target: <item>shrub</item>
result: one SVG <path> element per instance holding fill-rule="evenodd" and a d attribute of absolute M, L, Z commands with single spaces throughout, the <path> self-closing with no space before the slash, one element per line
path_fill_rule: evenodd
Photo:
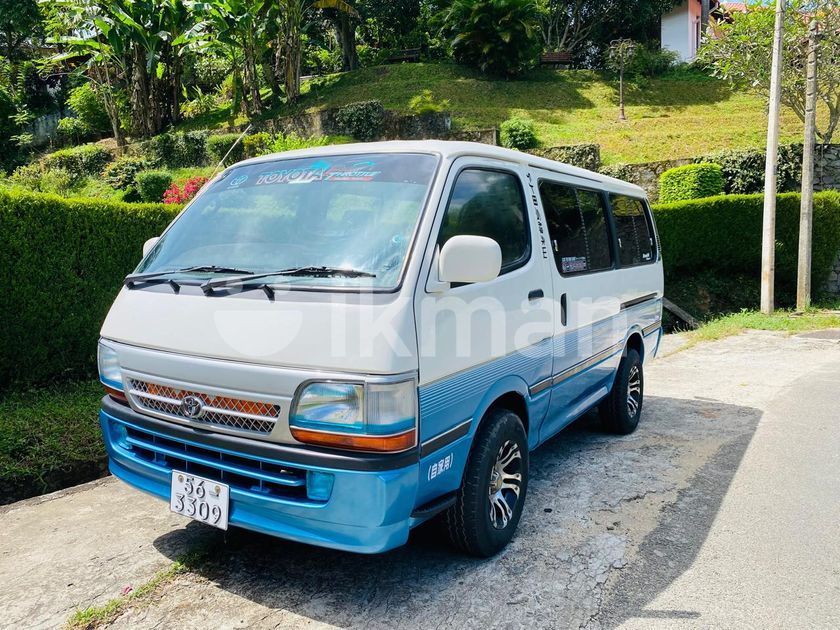
<path fill-rule="evenodd" d="M 510 77 L 520 74 L 534 66 L 537 61 L 541 46 L 539 20 L 537 5 L 533 0 L 455 0 L 445 15 L 445 30 L 450 36 L 454 56 L 457 62 L 478 68 L 483 72 L 504 77 Z"/>
<path fill-rule="evenodd" d="M 97 339 L 102 322 L 124 278 L 137 264 L 145 240 L 160 233 L 175 216 L 178 209 L 161 205 L 141 205 L 99 200 L 63 199 L 54 195 L 0 191 L 0 231 L 6 244 L 0 251 L 0 291 L 4 297 L 0 305 L 0 389 L 13 381 L 34 382 L 63 377 L 95 374 Z"/>
<path fill-rule="evenodd" d="M 503 146 L 514 149 L 521 150 L 526 150 L 537 146 L 538 142 L 534 127 L 533 121 L 524 118 L 514 117 L 503 122 L 500 127 L 500 140 Z"/>
<path fill-rule="evenodd" d="M 689 164 L 669 169 L 662 173 L 659 184 L 659 201 L 663 203 L 717 196 L 723 193 L 724 184 L 722 168 L 718 164 L 710 163 L 701 163 L 699 164 Z"/>
<path fill-rule="evenodd" d="M 136 185 L 140 197 L 144 202 L 157 203 L 162 202 L 165 193 L 172 183 L 172 174 L 167 171 L 142 171 L 136 175 Z"/>
<path fill-rule="evenodd" d="M 207 149 L 206 145 L 208 133 L 200 131 L 192 132 L 170 132 L 157 135 L 146 142 L 143 147 L 144 152 L 149 162 L 158 167 L 163 166 L 169 168 L 180 168 L 205 165 L 207 161 Z"/>
<path fill-rule="evenodd" d="M 375 100 L 351 103 L 341 108 L 335 114 L 336 122 L 343 132 L 361 141 L 371 141 L 382 135 L 385 112 L 382 102 Z"/>
<path fill-rule="evenodd" d="M 758 278 L 760 272 L 763 201 L 763 195 L 729 195 L 657 205 L 653 208 L 661 243 L 666 275 L 689 273 L 705 270 L 714 270 L 719 273 L 744 273 Z M 817 291 L 826 281 L 833 262 L 840 250 L 840 194 L 834 190 L 815 194 L 813 232 L 812 285 Z M 776 233 L 776 279 L 782 288 L 795 286 L 798 244 L 800 196 L 793 192 L 778 195 Z"/>
<path fill-rule="evenodd" d="M 206 144 L 207 151 L 213 163 L 217 163 L 221 161 L 239 137 L 240 134 L 233 133 L 227 134 L 210 135 L 207 139 Z M 239 142 L 227 158 L 225 162 L 229 165 L 244 159 L 244 148 L 242 142 Z"/>
<path fill-rule="evenodd" d="M 42 164 L 35 163 L 18 167 L 9 178 L 9 184 L 14 188 L 30 192 L 39 192 L 66 195 L 72 192 L 77 185 L 81 182 L 81 178 L 76 177 L 65 169 L 60 168 L 48 169 L 44 168 Z"/>
<path fill-rule="evenodd" d="M 86 129 L 88 133 L 106 132 L 111 130 L 111 124 L 103 103 L 99 96 L 89 82 L 70 90 L 67 103 L 75 113 L 77 118 Z"/>
<path fill-rule="evenodd" d="M 71 144 L 79 142 L 82 138 L 90 133 L 90 129 L 79 118 L 73 117 L 66 117 L 59 120 L 56 130 L 59 137 L 63 142 Z"/>
<path fill-rule="evenodd" d="M 271 134 L 264 132 L 260 132 L 251 135 L 245 136 L 242 141 L 244 157 L 256 157 L 270 153 L 273 142 Z"/>
<path fill-rule="evenodd" d="M 431 90 L 426 89 L 420 94 L 413 97 L 409 103 L 409 108 L 412 113 L 416 115 L 424 115 L 443 112 L 447 110 L 450 106 L 449 100 L 444 99 L 439 101 L 435 100 L 434 96 Z"/>
<path fill-rule="evenodd" d="M 644 46 L 639 46 L 636 50 L 628 66 L 628 74 L 649 77 L 654 77 L 662 75 L 674 68 L 679 63 L 679 55 L 675 52 L 658 46 L 651 48 Z"/>
<path fill-rule="evenodd" d="M 59 168 L 71 173 L 74 177 L 81 178 L 85 176 L 99 176 L 105 167 L 114 158 L 106 148 L 91 144 L 71 148 L 63 149 L 47 155 L 42 160 L 44 167 L 49 170 Z"/>
<path fill-rule="evenodd" d="M 286 135 L 278 134 L 273 143 L 271 150 L 273 152 L 281 152 L 300 149 L 337 144 L 342 144 L 352 140 L 351 138 L 336 136 L 323 136 L 315 138 L 303 138 L 294 133 Z"/>
<path fill-rule="evenodd" d="M 550 159 L 597 172 L 601 168 L 600 145 L 596 144 L 578 144 L 580 145 L 557 146 L 541 150 L 539 149 L 531 151 L 531 153 Z"/>
<path fill-rule="evenodd" d="M 765 150 L 733 150 L 729 149 L 698 158 L 697 162 L 703 163 L 710 162 L 719 164 L 723 170 L 724 190 L 727 194 L 752 194 L 762 192 L 764 187 Z M 779 159 L 777 173 L 777 192 L 792 192 L 799 189 L 801 180 L 802 145 L 784 145 L 779 147 Z"/>
<path fill-rule="evenodd" d="M 187 179 L 182 190 L 176 183 L 172 183 L 163 195 L 163 200 L 165 204 L 184 204 L 194 198 L 204 184 L 208 181 L 208 177 L 198 176 Z"/>
<path fill-rule="evenodd" d="M 143 158 L 126 156 L 122 157 L 115 161 L 105 170 L 104 177 L 105 180 L 113 189 L 125 191 L 128 195 L 128 201 L 133 197 L 137 198 L 136 179 L 137 174 L 149 167 L 149 163 Z"/>

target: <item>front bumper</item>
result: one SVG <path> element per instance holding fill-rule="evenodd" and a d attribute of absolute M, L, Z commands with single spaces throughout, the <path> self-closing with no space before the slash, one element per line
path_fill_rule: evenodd
<path fill-rule="evenodd" d="M 100 419 L 111 472 L 126 483 L 168 502 L 172 468 L 221 481 L 230 485 L 229 524 L 304 543 L 363 553 L 378 553 L 405 544 L 412 523 L 411 515 L 417 495 L 419 466 L 416 452 L 389 456 L 360 454 L 356 456 L 324 449 L 296 448 L 211 433 L 145 417 L 105 397 L 103 401 Z M 310 491 L 313 478 L 328 479 L 332 475 L 332 490 L 319 495 Z"/>

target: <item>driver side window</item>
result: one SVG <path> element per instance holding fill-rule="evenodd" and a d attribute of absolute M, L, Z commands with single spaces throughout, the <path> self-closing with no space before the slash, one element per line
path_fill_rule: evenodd
<path fill-rule="evenodd" d="M 499 244 L 502 254 L 502 264 L 501 273 L 505 273 L 525 264 L 530 256 L 530 242 L 525 201 L 519 177 L 511 173 L 473 168 L 462 171 L 455 182 L 439 233 L 438 244 L 441 248 L 450 237 L 457 235 L 475 235 L 489 237 Z"/>

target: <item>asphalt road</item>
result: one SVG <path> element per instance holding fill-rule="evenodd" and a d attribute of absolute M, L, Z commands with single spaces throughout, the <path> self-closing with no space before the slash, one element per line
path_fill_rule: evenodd
<path fill-rule="evenodd" d="M 378 556 L 361 556 L 303 546 L 241 531 L 227 535 L 169 514 L 165 504 L 135 493 L 112 479 L 0 508 L 0 625 L 11 627 L 61 627 L 75 608 L 103 604 L 128 587 L 138 587 L 180 555 L 198 547 L 210 548 L 210 559 L 198 572 L 184 574 L 128 609 L 113 622 L 115 627 L 400 628 L 524 627 L 555 628 L 838 628 L 840 621 L 840 344 L 837 339 L 817 339 L 756 332 L 692 348 L 657 360 L 647 368 L 644 417 L 637 433 L 620 439 L 601 432 L 595 417 L 584 418 L 533 454 L 528 501 L 518 535 L 508 549 L 489 562 L 460 557 L 446 547 L 433 527 L 418 528 L 406 547 Z"/>

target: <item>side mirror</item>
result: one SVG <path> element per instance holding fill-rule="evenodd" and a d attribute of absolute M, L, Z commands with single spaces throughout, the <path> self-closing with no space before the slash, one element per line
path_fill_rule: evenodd
<path fill-rule="evenodd" d="M 502 256 L 500 247 L 496 241 L 487 237 L 471 235 L 458 235 L 450 238 L 444 245 L 440 252 L 438 274 L 440 282 L 457 283 L 472 283 L 489 281 L 498 277 L 501 268 Z"/>
<path fill-rule="evenodd" d="M 153 237 L 145 241 L 142 249 L 143 257 L 147 255 L 157 243 L 159 241 L 159 237 Z"/>

